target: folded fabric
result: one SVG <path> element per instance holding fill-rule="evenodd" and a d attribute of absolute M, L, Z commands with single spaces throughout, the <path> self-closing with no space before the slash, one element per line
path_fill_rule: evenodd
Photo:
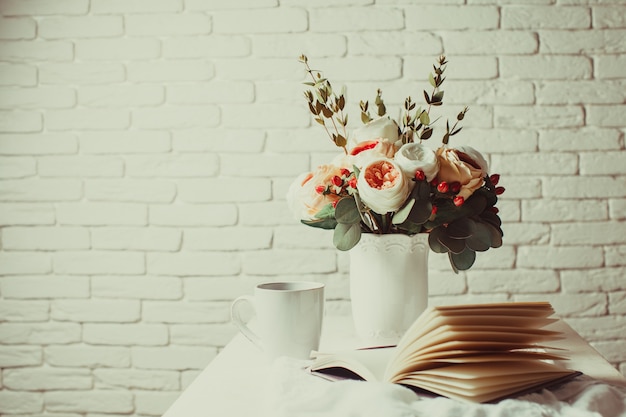
<path fill-rule="evenodd" d="M 268 416 L 287 417 L 446 417 L 626 417 L 626 388 L 614 386 L 599 382 L 585 376 L 581 376 L 552 390 L 545 390 L 492 404 L 475 404 L 439 397 L 420 395 L 404 387 L 390 383 L 368 382 L 350 380 L 331 382 L 310 374 L 305 369 L 309 362 L 280 357 L 272 365 L 265 396 L 267 400 L 266 409 Z"/>

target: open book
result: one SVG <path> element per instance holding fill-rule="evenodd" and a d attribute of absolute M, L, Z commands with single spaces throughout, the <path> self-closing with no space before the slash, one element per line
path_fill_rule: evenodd
<path fill-rule="evenodd" d="M 559 319 L 551 317 L 555 312 L 548 302 L 507 302 L 501 303 L 430 307 L 415 321 L 395 347 L 370 348 L 329 354 L 315 352 L 310 370 L 315 373 L 333 379 L 348 378 L 372 381 L 387 381 L 445 396 L 475 402 L 488 402 L 532 391 L 576 376 L 581 373 L 563 367 L 557 362 L 566 359 L 566 351 L 548 346 L 551 341 L 562 339 L 562 333 L 544 328 Z"/>

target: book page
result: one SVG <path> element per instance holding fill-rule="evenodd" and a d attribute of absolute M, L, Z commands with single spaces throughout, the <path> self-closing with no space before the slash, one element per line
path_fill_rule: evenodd
<path fill-rule="evenodd" d="M 426 357 L 421 357 L 413 362 L 405 364 L 403 368 L 394 371 L 394 378 L 401 378 L 413 372 L 443 367 L 449 365 L 467 363 L 479 363 L 488 366 L 497 362 L 509 362 L 513 361 L 520 362 L 528 361 L 532 363 L 536 361 L 550 361 L 565 360 L 566 357 L 544 351 L 506 351 L 502 353 L 487 353 L 476 351 L 453 350 L 437 352 Z"/>
<path fill-rule="evenodd" d="M 431 307 L 411 326 L 398 345 L 397 354 L 391 361 L 385 373 L 387 380 L 411 367 L 427 368 L 416 363 L 423 361 L 433 361 L 436 357 L 436 353 L 451 350 L 469 351 L 471 350 L 501 352 L 533 348 L 562 338 L 562 333 L 541 329 L 557 320 L 550 317 L 555 311 L 548 302 L 520 302 L 518 303 L 500 303 L 469 305 Z M 443 366 L 439 362 L 432 366 Z"/>
<path fill-rule="evenodd" d="M 531 361 L 521 363 L 513 362 L 494 363 L 488 366 L 481 363 L 472 363 L 455 365 L 423 371 L 414 372 L 402 377 L 394 378 L 392 382 L 421 388 L 436 393 L 454 398 L 459 398 L 482 402 L 519 392 L 530 387 L 567 376 L 579 374 L 549 363 L 538 361 Z"/>
<path fill-rule="evenodd" d="M 385 347 L 383 348 L 375 348 L 336 352 L 334 353 L 317 353 L 317 356 L 310 368 L 313 372 L 318 371 L 332 373 L 332 368 L 343 368 L 348 370 L 368 381 L 383 381 L 384 373 L 388 363 L 395 352 L 395 347 Z"/>

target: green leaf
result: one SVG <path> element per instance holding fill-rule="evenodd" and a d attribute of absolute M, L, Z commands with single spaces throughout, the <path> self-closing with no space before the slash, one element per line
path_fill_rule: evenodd
<path fill-rule="evenodd" d="M 360 213 L 354 198 L 350 197 L 346 197 L 339 200 L 335 208 L 335 218 L 339 224 L 352 224 L 359 223 L 361 219 Z"/>
<path fill-rule="evenodd" d="M 318 219 L 326 219 L 333 218 L 334 220 L 335 214 L 335 210 L 332 204 L 327 204 L 320 210 L 316 213 L 314 217 Z"/>
<path fill-rule="evenodd" d="M 448 248 L 450 252 L 456 253 L 460 253 L 464 251 L 466 246 L 464 239 L 456 239 L 449 236 L 443 227 L 442 233 L 438 237 L 439 242 L 447 248 Z"/>
<path fill-rule="evenodd" d="M 476 222 L 475 230 L 471 237 L 466 239 L 466 243 L 467 247 L 475 251 L 483 252 L 490 248 L 492 243 L 491 238 L 491 232 L 486 224 L 480 222 Z"/>
<path fill-rule="evenodd" d="M 427 200 L 417 200 L 409 215 L 408 220 L 413 223 L 417 224 L 422 225 L 429 219 L 432 213 L 432 203 Z"/>
<path fill-rule="evenodd" d="M 347 139 L 342 135 L 337 135 L 333 134 L 333 139 L 337 147 L 345 147 L 347 143 Z"/>
<path fill-rule="evenodd" d="M 448 248 L 441 244 L 438 237 L 441 233 L 441 228 L 436 228 L 431 230 L 428 237 L 428 242 L 430 247 L 433 252 L 438 253 L 448 253 Z"/>
<path fill-rule="evenodd" d="M 426 130 L 425 128 L 420 136 L 420 139 L 425 140 L 429 139 L 431 137 L 433 133 L 433 129 L 431 128 L 427 128 Z"/>
<path fill-rule="evenodd" d="M 488 223 L 483 223 L 488 229 L 490 233 L 491 243 L 491 247 L 496 248 L 501 247 L 503 242 L 502 239 L 503 234 L 500 228 L 496 228 L 496 227 Z"/>
<path fill-rule="evenodd" d="M 490 211 L 483 211 L 480 216 L 481 220 L 486 222 L 492 225 L 497 228 L 500 228 L 502 222 L 498 215 Z"/>
<path fill-rule="evenodd" d="M 449 259 L 454 271 L 458 273 L 459 270 L 467 270 L 471 268 L 475 261 L 476 257 L 476 252 L 468 248 L 464 251 L 460 253 L 448 253 Z"/>
<path fill-rule="evenodd" d="M 411 235 L 419 233 L 423 231 L 423 225 L 421 224 L 414 223 L 410 221 L 406 221 L 403 223 L 395 226 L 399 229 L 405 232 L 407 233 L 405 234 Z"/>
<path fill-rule="evenodd" d="M 433 102 L 440 102 L 443 100 L 444 92 L 445 91 L 439 91 L 433 95 Z"/>
<path fill-rule="evenodd" d="M 429 76 L 429 81 L 432 86 L 434 87 L 438 86 L 436 84 L 436 82 L 432 73 L 430 73 Z"/>
<path fill-rule="evenodd" d="M 416 233 L 421 231 L 422 226 L 430 217 L 432 213 L 432 204 L 429 199 L 430 195 L 430 185 L 425 181 L 417 181 L 411 193 L 409 198 L 405 204 L 394 216 L 392 220 L 392 224 L 400 225 L 404 229 Z"/>
<path fill-rule="evenodd" d="M 422 111 L 419 118 L 421 123 L 424 125 L 429 125 L 430 123 L 430 119 L 429 115 L 426 111 Z"/>
<path fill-rule="evenodd" d="M 330 219 L 308 220 L 301 220 L 302 223 L 309 226 L 328 230 L 335 229 L 336 225 L 338 224 L 336 220 L 332 219 L 328 218 Z"/>
<path fill-rule="evenodd" d="M 371 231 L 374 231 L 374 226 L 371 219 L 367 213 L 365 213 L 366 209 L 357 192 L 353 196 L 357 207 L 361 216 L 361 220 L 366 227 Z M 358 177 L 359 172 L 358 168 L 354 165 L 355 175 Z"/>
<path fill-rule="evenodd" d="M 487 198 L 484 194 L 480 193 L 480 188 L 466 200 L 462 207 L 466 211 L 468 216 L 473 215 L 477 215 L 483 212 L 487 206 Z"/>
<path fill-rule="evenodd" d="M 430 221 L 424 225 L 428 228 L 434 228 L 442 225 L 451 222 L 457 218 L 461 217 L 459 207 L 457 207 L 453 204 L 452 200 L 446 198 L 444 199 L 437 199 L 435 203 L 438 209 L 436 217 L 434 221 L 430 222 Z"/>
<path fill-rule="evenodd" d="M 333 242 L 336 248 L 340 250 L 345 251 L 352 249 L 359 241 L 361 236 L 361 231 L 359 223 L 349 224 L 345 224 L 339 223 L 335 229 L 333 237 Z"/>
<path fill-rule="evenodd" d="M 418 199 L 423 200 L 430 200 L 430 186 L 428 182 L 424 181 L 418 181 L 413 190 Z"/>
<path fill-rule="evenodd" d="M 416 201 L 414 198 L 409 198 L 405 203 L 394 215 L 392 219 L 392 223 L 397 225 L 404 223 L 407 219 Z"/>
<path fill-rule="evenodd" d="M 475 222 L 468 218 L 462 217 L 450 223 L 447 228 L 447 235 L 454 239 L 466 239 L 473 235 L 476 229 Z"/>

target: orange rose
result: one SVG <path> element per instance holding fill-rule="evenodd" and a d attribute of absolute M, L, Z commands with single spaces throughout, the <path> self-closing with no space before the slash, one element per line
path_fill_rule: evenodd
<path fill-rule="evenodd" d="M 450 183 L 458 182 L 461 186 L 458 196 L 462 197 L 466 200 L 478 189 L 484 184 L 484 178 L 487 174 L 487 167 L 486 162 L 480 153 L 474 149 L 466 146 L 463 150 L 450 148 L 440 147 L 436 152 L 439 165 L 439 170 L 437 177 L 439 183 L 443 181 Z"/>

